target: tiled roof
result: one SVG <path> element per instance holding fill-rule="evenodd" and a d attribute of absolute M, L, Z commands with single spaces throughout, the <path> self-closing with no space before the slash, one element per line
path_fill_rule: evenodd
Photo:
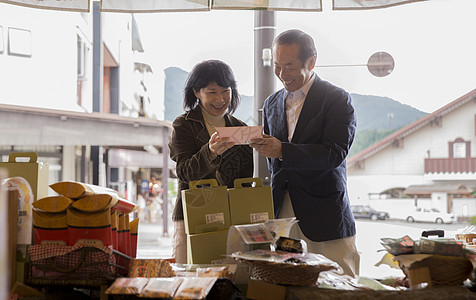
<path fill-rule="evenodd" d="M 347 167 L 350 167 L 358 162 L 363 160 L 384 149 L 389 146 L 395 141 L 407 136 L 432 122 L 439 122 L 439 118 L 472 100 L 476 101 L 476 88 L 468 93 L 451 102 L 432 113 L 425 116 L 388 136 L 383 139 L 349 158 L 347 161 Z"/>

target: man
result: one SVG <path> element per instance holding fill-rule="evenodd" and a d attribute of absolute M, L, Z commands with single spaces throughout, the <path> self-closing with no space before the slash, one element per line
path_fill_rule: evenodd
<path fill-rule="evenodd" d="M 263 119 L 264 131 L 263 138 L 253 139 L 251 145 L 260 154 L 266 156 L 271 177 L 275 215 L 278 218 L 296 217 L 299 222 L 291 228 L 290 237 L 302 239 L 307 242 L 308 252 L 319 253 L 338 263 L 346 274 L 353 276 L 358 275 L 360 258 L 355 245 L 355 222 L 350 208 L 346 184 L 346 157 L 353 141 L 356 127 L 356 119 L 350 96 L 347 92 L 319 78 L 313 71 L 316 63 L 317 53 L 313 39 L 307 34 L 299 30 L 288 30 L 277 36 L 273 43 L 274 67 L 276 75 L 285 87 L 266 98 L 263 109 Z"/>

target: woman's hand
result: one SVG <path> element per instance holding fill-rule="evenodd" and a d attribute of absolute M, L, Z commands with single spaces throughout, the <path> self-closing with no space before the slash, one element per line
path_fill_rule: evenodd
<path fill-rule="evenodd" d="M 235 145 L 235 141 L 230 141 L 230 138 L 228 137 L 221 138 L 219 137 L 217 132 L 215 132 L 211 137 L 208 144 L 209 149 L 211 154 L 211 158 L 214 160 L 217 156 L 222 154 L 227 150 Z"/>

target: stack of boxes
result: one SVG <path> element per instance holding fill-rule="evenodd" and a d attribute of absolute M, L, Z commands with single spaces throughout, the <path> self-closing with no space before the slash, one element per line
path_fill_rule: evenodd
<path fill-rule="evenodd" d="M 133 212 L 138 206 L 122 198 L 115 191 L 108 189 L 72 181 L 64 181 L 49 186 L 60 195 L 42 198 L 33 203 L 34 208 L 33 215 L 33 225 L 36 244 L 65 245 L 72 246 L 77 243 L 89 245 L 110 247 L 131 257 L 135 257 L 137 242 L 137 232 L 138 224 L 134 223 L 135 237 L 131 237 L 129 219 L 129 213 Z M 95 191 L 108 193 L 96 193 Z"/>
<path fill-rule="evenodd" d="M 187 263 L 192 264 L 202 264 L 209 263 L 213 260 L 217 260 L 222 259 L 221 255 L 226 253 L 226 243 L 231 220 L 227 195 L 227 186 L 218 186 L 216 179 L 204 179 L 206 180 L 193 181 L 189 183 L 190 189 L 182 191 L 182 199 L 184 211 L 185 230 L 187 235 L 187 242 L 188 248 L 187 259 Z"/>
<path fill-rule="evenodd" d="M 255 223 L 261 223 L 273 218 L 273 208 L 271 187 L 262 185 L 262 178 L 241 178 L 234 181 L 234 188 L 228 190 L 226 186 L 218 186 L 216 179 L 209 179 L 189 182 L 190 189 L 182 191 L 182 201 L 184 212 L 185 230 L 187 234 L 187 264 L 207 264 L 217 260 L 224 260 L 227 248 L 228 230 L 230 226 Z"/>

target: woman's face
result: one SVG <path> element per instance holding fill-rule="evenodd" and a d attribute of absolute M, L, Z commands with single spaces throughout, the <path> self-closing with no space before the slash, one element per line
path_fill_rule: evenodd
<path fill-rule="evenodd" d="M 206 111 L 208 113 L 213 116 L 220 116 L 224 114 L 229 106 L 231 102 L 232 94 L 232 89 L 229 87 L 220 87 L 217 83 L 213 81 L 203 88 L 198 91 L 194 90 L 195 96 L 199 99 L 201 104 Z"/>

